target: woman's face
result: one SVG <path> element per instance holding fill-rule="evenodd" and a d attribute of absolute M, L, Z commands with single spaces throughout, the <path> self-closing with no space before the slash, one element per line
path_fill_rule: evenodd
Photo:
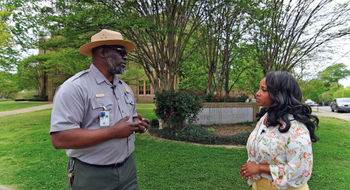
<path fill-rule="evenodd" d="M 267 90 L 266 82 L 266 78 L 263 78 L 260 82 L 259 88 L 257 92 L 256 93 L 256 101 L 259 106 L 265 107 L 267 108 L 271 106 L 272 102 L 270 98 L 269 94 Z"/>

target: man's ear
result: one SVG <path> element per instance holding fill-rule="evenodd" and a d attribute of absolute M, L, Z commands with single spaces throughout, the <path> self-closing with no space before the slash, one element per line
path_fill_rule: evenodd
<path fill-rule="evenodd" d="M 92 52 L 93 56 L 93 57 L 97 58 L 100 57 L 104 58 L 104 48 L 101 46 L 99 47 L 94 48 Z"/>
<path fill-rule="evenodd" d="M 105 57 L 104 52 L 104 48 L 103 47 L 99 47 L 97 50 L 97 55 L 100 57 L 104 58 Z"/>

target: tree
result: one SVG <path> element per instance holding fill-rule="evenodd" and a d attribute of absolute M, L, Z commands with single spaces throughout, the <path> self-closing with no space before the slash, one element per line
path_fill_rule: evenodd
<path fill-rule="evenodd" d="M 15 25 L 13 32 L 16 36 L 16 42 L 25 49 L 33 48 L 40 49 L 39 55 L 34 55 L 24 59 L 23 61 L 19 61 L 17 69 L 18 75 L 22 81 L 21 86 L 29 88 L 34 88 L 39 89 L 38 94 L 43 97 L 47 96 L 45 88 L 47 88 L 46 83 L 48 79 L 48 75 L 55 75 L 55 80 L 53 84 L 53 88 L 57 87 L 66 79 L 79 71 L 83 70 L 88 68 L 91 62 L 91 58 L 79 54 L 78 49 L 81 45 L 89 41 L 90 36 L 93 34 L 94 29 L 98 31 L 98 23 L 91 28 L 87 28 L 84 30 L 80 30 L 80 26 L 89 26 L 89 21 L 93 20 L 85 17 L 86 14 L 96 18 L 103 18 L 105 11 L 99 11 L 99 7 L 94 7 L 92 2 L 91 4 L 82 2 L 77 4 L 73 1 L 62 1 L 60 0 L 48 2 L 27 0 L 23 1 L 14 0 L 8 3 L 14 7 L 13 21 Z M 106 23 L 107 19 L 100 19 L 100 21 Z"/>
<path fill-rule="evenodd" d="M 319 96 L 322 94 L 327 91 L 328 91 L 328 89 L 323 81 L 318 79 L 313 79 L 315 80 L 307 81 L 299 81 L 299 83 L 301 90 L 302 91 L 304 100 L 307 99 L 311 99 L 314 101 L 318 102 L 322 102 L 323 101 L 322 96 Z"/>
<path fill-rule="evenodd" d="M 6 22 L 11 13 L 7 10 L 1 10 L 0 8 L 0 47 L 6 47 L 10 45 L 11 45 L 12 37 L 12 36 L 9 31 L 9 27 Z"/>
<path fill-rule="evenodd" d="M 231 72 L 233 76 L 230 76 L 231 82 L 230 90 L 235 89 L 235 90 L 244 91 L 248 94 L 253 95 L 255 98 L 255 94 L 259 87 L 260 80 L 264 77 L 263 69 L 261 67 L 258 63 L 256 59 L 253 59 L 256 52 L 254 48 L 252 48 L 252 45 L 244 44 L 243 43 L 237 51 L 236 62 Z"/>
<path fill-rule="evenodd" d="M 346 88 L 343 88 L 338 90 L 334 92 L 333 97 L 334 98 L 350 97 L 350 87 Z"/>
<path fill-rule="evenodd" d="M 16 76 L 15 75 L 4 71 L 0 71 L 0 98 L 13 98 L 15 95 L 19 90 L 18 84 L 16 80 Z"/>
<path fill-rule="evenodd" d="M 213 1 L 204 8 L 203 11 L 206 15 L 205 21 L 197 32 L 197 37 L 200 43 L 202 59 L 208 74 L 208 92 L 212 94 L 215 90 L 219 95 L 224 88 L 227 96 L 230 90 L 229 85 L 230 81 L 230 72 L 236 63 L 235 57 L 238 49 L 238 42 L 241 42 L 242 31 L 244 27 L 244 12 L 248 2 L 246 1 L 221 1 Z"/>
<path fill-rule="evenodd" d="M 160 1 L 156 0 L 148 1 L 143 0 L 135 1 L 114 1 L 100 0 L 92 2 L 90 1 L 71 1 L 57 0 L 50 6 L 40 9 L 41 14 L 44 19 L 39 22 L 49 30 L 52 36 L 61 36 L 68 42 L 67 46 L 71 47 L 84 44 L 80 42 L 85 42 L 89 41 L 90 36 L 103 28 L 107 28 L 120 31 L 126 39 L 130 40 L 136 43 L 138 50 L 129 54 L 129 60 L 141 64 L 151 84 L 155 90 L 168 89 L 175 89 L 177 84 L 180 63 L 189 55 L 184 55 L 187 44 L 195 30 L 196 30 L 203 20 L 201 10 L 206 2 L 204 1 Z"/>
<path fill-rule="evenodd" d="M 255 2 L 260 3 L 257 9 L 253 6 L 251 14 L 254 28 L 249 31 L 257 50 L 258 63 L 263 67 L 265 74 L 273 70 L 283 70 L 290 71 L 296 66 L 313 53 L 317 48 L 330 41 L 344 36 L 349 34 L 349 20 L 349 5 L 346 3 L 342 4 L 337 4 L 337 6 L 331 6 L 337 2 L 330 0 L 321 0 L 317 1 L 309 0 L 297 0 L 293 1 L 275 0 L 258 0 Z"/>
<path fill-rule="evenodd" d="M 346 65 L 344 64 L 336 64 L 326 68 L 326 69 L 318 73 L 318 77 L 322 80 L 328 83 L 328 87 L 330 83 L 337 83 L 339 86 L 339 80 L 343 79 L 349 76 L 350 76 L 350 70 L 346 69 Z"/>
<path fill-rule="evenodd" d="M 302 81 L 301 79 L 299 83 L 304 96 L 304 98 L 308 98 L 314 100 L 318 102 L 327 102 L 331 100 L 336 97 L 342 97 L 345 91 L 343 86 L 339 84 L 339 80 L 350 76 L 350 70 L 348 70 L 344 64 L 336 64 L 326 68 L 322 71 L 318 72 L 318 78 L 308 81 Z"/>
<path fill-rule="evenodd" d="M 12 70 L 14 60 L 13 60 L 15 53 L 11 48 L 14 44 L 13 36 L 12 36 L 10 31 L 11 27 L 8 23 L 7 23 L 11 14 L 11 10 L 1 2 L 0 5 L 0 69 L 5 70 Z"/>
<path fill-rule="evenodd" d="M 207 84 L 208 78 L 207 70 L 202 62 L 202 57 L 201 57 L 199 48 L 195 49 L 197 50 L 191 51 L 192 52 L 187 59 L 182 62 L 180 66 L 179 79 L 179 89 L 185 90 L 188 89 L 194 89 L 202 91 L 200 92 L 205 92 L 208 88 L 208 82 Z M 189 46 L 193 46 L 193 42 L 192 44 L 189 44 Z"/>
<path fill-rule="evenodd" d="M 118 27 L 127 38 L 136 43 L 137 49 L 134 57 L 136 62 L 140 63 L 143 67 L 146 74 L 155 91 L 176 89 L 178 75 L 179 73 L 179 66 L 186 56 L 184 53 L 188 43 L 193 34 L 203 21 L 203 16 L 201 10 L 206 4 L 205 1 L 191 0 L 193 1 L 181 0 L 177 1 L 155 0 L 143 0 L 119 2 L 113 2 L 101 0 L 100 2 L 106 6 L 110 10 L 114 10 L 113 14 L 118 20 L 123 20 Z"/>

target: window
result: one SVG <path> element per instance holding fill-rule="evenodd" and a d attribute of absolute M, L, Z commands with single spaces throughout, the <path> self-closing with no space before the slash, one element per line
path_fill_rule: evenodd
<path fill-rule="evenodd" d="M 143 95 L 144 93 L 144 82 L 143 81 L 139 81 L 139 88 L 138 86 L 139 90 L 139 95 Z"/>
<path fill-rule="evenodd" d="M 139 95 L 150 95 L 151 93 L 151 87 L 149 81 L 142 80 L 144 81 L 139 81 L 139 85 L 138 87 L 139 91 Z"/>
<path fill-rule="evenodd" d="M 146 81 L 146 86 L 145 84 L 146 89 L 145 87 L 146 91 L 145 89 L 145 94 L 151 94 L 151 90 L 149 81 Z"/>

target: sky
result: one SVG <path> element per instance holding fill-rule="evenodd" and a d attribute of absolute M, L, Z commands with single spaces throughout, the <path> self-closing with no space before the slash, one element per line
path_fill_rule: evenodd
<path fill-rule="evenodd" d="M 322 54 L 326 57 L 328 57 L 328 59 L 324 59 L 324 63 L 322 64 L 316 64 L 319 66 L 315 68 L 316 67 L 314 67 L 310 69 L 314 69 L 313 73 L 316 73 L 323 70 L 329 66 L 342 63 L 346 65 L 348 70 L 350 70 L 350 35 L 349 37 L 340 39 L 334 41 L 329 44 L 331 48 L 332 52 L 325 52 L 320 54 Z M 350 85 L 350 77 L 347 77 L 347 78 L 340 81 L 340 85 L 341 84 L 345 87 L 349 87 Z"/>
<path fill-rule="evenodd" d="M 342 63 L 346 65 L 348 70 L 350 70 L 350 36 L 347 37 L 335 40 L 328 44 L 330 48 L 333 51 L 329 52 L 326 52 L 320 53 L 320 56 L 328 57 L 327 59 L 323 59 L 322 64 L 318 64 L 317 68 L 312 68 L 314 73 L 316 73 L 323 70 L 329 66 Z M 349 87 L 350 85 L 350 77 L 347 77 L 347 78 L 340 81 L 340 85 L 341 84 L 345 87 Z M 336 0 L 338 1 L 334 1 L 334 3 L 343 3 L 350 2 L 349 0 Z M 348 26 L 344 26 L 346 27 L 350 27 L 349 24 Z M 318 1 L 320 0 L 315 0 Z"/>
<path fill-rule="evenodd" d="M 350 70 L 350 37 L 347 37 L 349 38 L 340 41 L 339 44 L 338 48 L 340 51 L 341 52 L 340 55 L 336 56 L 333 56 L 336 58 L 335 62 L 339 63 L 343 63 L 348 66 L 346 68 Z M 350 85 L 350 77 L 349 77 L 346 79 L 341 81 L 341 84 L 345 86 L 345 87 L 349 87 Z"/>

